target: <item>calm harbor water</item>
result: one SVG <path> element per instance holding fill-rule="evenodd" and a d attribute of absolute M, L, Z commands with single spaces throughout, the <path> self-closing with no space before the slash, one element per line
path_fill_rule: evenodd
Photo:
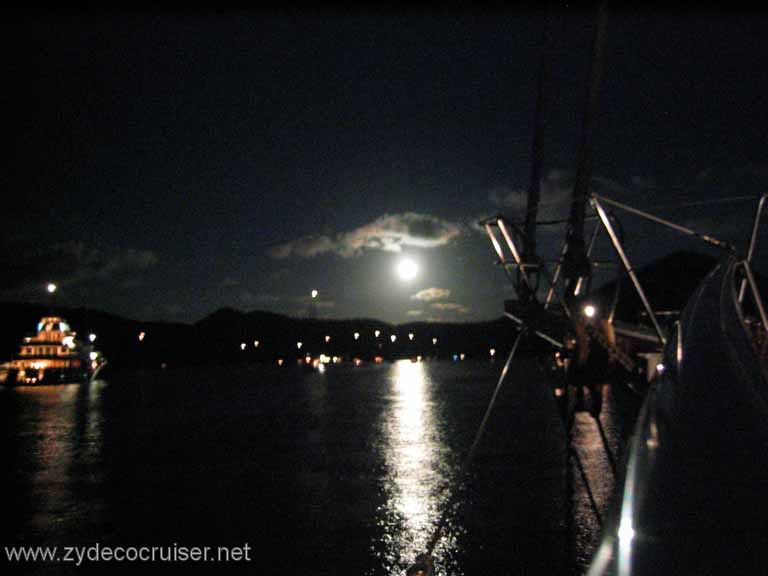
<path fill-rule="evenodd" d="M 246 366 L 137 373 L 85 385 L 0 389 L 1 444 L 4 465 L 0 473 L 6 501 L 2 523 L 2 545 L 55 546 L 251 546 L 251 563 L 230 563 L 218 569 L 267 573 L 398 575 L 426 545 L 455 484 L 457 474 L 497 380 L 500 362 L 412 363 L 407 361 L 383 365 L 330 367 L 325 373 L 305 373 L 293 368 Z M 574 565 L 566 519 L 564 437 L 545 380 L 531 364 L 514 365 L 512 377 L 503 390 L 467 482 L 463 484 L 436 552 L 441 574 L 567 574 Z M 579 414 L 574 434 L 601 506 L 610 498 L 613 483 L 593 423 Z M 574 534 L 578 568 L 584 565 L 599 532 L 577 477 Z M 609 400 L 602 418 L 614 450 L 627 425 Z M 66 562 L 30 562 L 13 566 L 31 573 L 63 573 L 77 568 Z"/>

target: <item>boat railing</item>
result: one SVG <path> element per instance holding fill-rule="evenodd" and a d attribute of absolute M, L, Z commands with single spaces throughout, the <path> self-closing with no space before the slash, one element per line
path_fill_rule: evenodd
<path fill-rule="evenodd" d="M 600 194 L 592 193 L 589 198 L 593 212 L 590 216 L 597 221 L 586 249 L 587 258 L 591 258 L 600 230 L 606 233 L 643 306 L 644 315 L 651 324 L 660 348 L 666 346 L 667 336 L 660 320 L 662 313 L 654 309 L 623 244 L 616 216 L 608 211 L 607 207 L 625 212 L 665 227 L 726 252 L 736 253 L 734 246 L 709 234 L 705 234 Z M 563 263 L 567 248 L 567 239 L 563 240 L 559 260 L 551 273 L 543 262 L 525 262 L 515 236 L 524 237 L 518 225 L 508 220 L 500 214 L 479 222 L 484 228 L 507 278 L 514 285 L 519 298 L 522 292 L 535 293 L 538 289 L 538 281 L 533 278 L 534 274 L 546 281 L 546 295 L 543 301 L 543 309 L 549 309 L 555 301 L 567 317 L 572 319 L 573 313 L 566 302 L 564 281 L 561 275 Z M 744 277 L 739 290 L 739 303 L 743 301 L 748 285 L 759 313 L 763 329 L 768 335 L 768 317 L 758 291 L 751 268 L 763 211 L 768 194 L 760 197 L 755 214 L 747 255 L 742 264 Z M 583 276 L 576 283 L 573 295 L 578 297 L 584 286 Z M 616 306 L 615 297 L 608 315 L 608 321 L 613 322 Z M 546 340 L 560 342 L 552 335 L 543 333 L 539 330 L 537 334 Z M 507 311 L 505 315 L 521 325 L 524 320 Z"/>
<path fill-rule="evenodd" d="M 737 300 L 737 308 L 744 326 L 751 338 L 757 356 L 763 366 L 768 368 L 768 316 L 763 298 L 759 290 L 752 266 L 752 262 L 756 249 L 758 234 L 761 224 L 765 205 L 768 194 L 764 194 L 760 199 L 755 212 L 748 250 L 745 258 L 737 263 L 741 278 L 737 280 L 739 284 Z M 747 293 L 752 297 L 747 300 Z M 749 303 L 754 308 L 748 309 Z M 756 311 L 758 318 L 753 317 Z"/>

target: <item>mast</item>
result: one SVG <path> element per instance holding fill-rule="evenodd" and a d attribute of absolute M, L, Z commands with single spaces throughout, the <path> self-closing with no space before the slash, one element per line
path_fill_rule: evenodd
<path fill-rule="evenodd" d="M 563 262 L 563 272 L 566 283 L 566 298 L 571 300 L 576 285 L 580 277 L 588 277 L 591 273 L 591 267 L 585 250 L 584 233 L 585 214 L 591 179 L 592 165 L 592 147 L 595 121 L 597 113 L 599 91 L 602 78 L 603 56 L 606 22 L 606 3 L 602 2 L 598 9 L 592 47 L 586 103 L 584 111 L 581 136 L 577 159 L 577 167 L 572 200 L 567 237 L 567 247 Z"/>
<path fill-rule="evenodd" d="M 526 218 L 524 228 L 524 261 L 529 262 L 536 257 L 536 221 L 540 196 L 540 189 L 543 158 L 543 145 L 544 121 L 546 105 L 546 89 L 548 78 L 550 39 L 551 16 L 548 16 L 543 33 L 543 49 L 541 57 L 537 82 L 537 96 L 534 119 L 534 130 L 531 153 L 532 157 L 530 179 L 527 198 Z"/>

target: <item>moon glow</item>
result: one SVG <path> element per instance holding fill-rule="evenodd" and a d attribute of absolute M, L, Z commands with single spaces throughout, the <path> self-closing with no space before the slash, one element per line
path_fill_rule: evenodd
<path fill-rule="evenodd" d="M 413 260 L 409 258 L 403 258 L 397 262 L 396 272 L 401 281 L 407 282 L 413 280 L 417 276 L 419 271 L 417 263 Z"/>

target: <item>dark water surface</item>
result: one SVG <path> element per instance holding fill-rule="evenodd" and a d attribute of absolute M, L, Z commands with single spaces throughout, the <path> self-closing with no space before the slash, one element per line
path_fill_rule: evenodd
<path fill-rule="evenodd" d="M 3 506 L 2 545 L 77 546 L 251 546 L 251 562 L 219 564 L 216 569 L 261 574 L 399 574 L 429 540 L 493 390 L 501 367 L 499 363 L 405 363 L 331 368 L 322 373 L 259 366 L 195 369 L 126 375 L 88 385 L 0 389 Z M 573 567 L 565 515 L 565 454 L 562 431 L 547 384 L 531 365 L 517 364 L 503 391 L 467 483 L 463 486 L 436 554 L 442 574 L 559 574 Z M 601 506 L 610 498 L 613 483 L 593 424 L 579 414 L 574 431 L 580 452 L 597 483 L 593 486 Z M 577 477 L 574 528 L 579 565 L 584 565 L 598 532 Z M 16 563 L 13 569 L 39 573 L 63 573 L 76 568 L 67 562 Z M 625 430 L 610 402 L 602 420 L 614 445 Z M 192 564 L 165 564 L 173 572 Z M 148 566 L 133 562 L 133 571 Z"/>

